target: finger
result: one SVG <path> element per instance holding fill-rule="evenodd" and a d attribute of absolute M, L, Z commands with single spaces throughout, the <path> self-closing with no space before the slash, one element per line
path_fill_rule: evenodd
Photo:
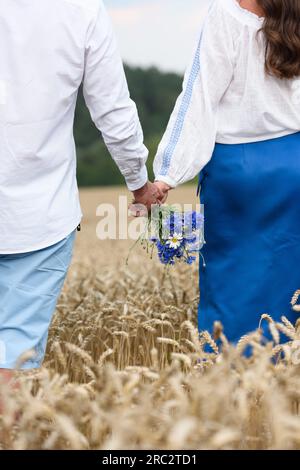
<path fill-rule="evenodd" d="M 151 197 L 152 203 L 155 203 L 163 198 L 164 195 L 160 192 L 158 191 L 156 191 L 151 193 Z"/>
<path fill-rule="evenodd" d="M 168 197 L 168 193 L 166 193 L 162 194 L 159 198 L 156 199 L 156 203 L 160 205 L 161 205 L 165 203 Z"/>
<path fill-rule="evenodd" d="M 167 201 L 168 197 L 168 193 L 166 193 L 161 201 L 161 205 L 165 203 Z"/>

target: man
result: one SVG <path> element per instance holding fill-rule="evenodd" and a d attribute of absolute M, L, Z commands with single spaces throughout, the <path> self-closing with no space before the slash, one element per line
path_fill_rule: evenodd
<path fill-rule="evenodd" d="M 71 259 L 75 231 L 82 217 L 76 180 L 76 159 L 73 132 L 73 120 L 78 90 L 82 82 L 86 102 L 94 122 L 102 133 L 108 149 L 125 178 L 128 187 L 134 194 L 135 201 L 149 207 L 164 197 L 159 188 L 149 182 L 145 165 L 148 153 L 143 143 L 143 136 L 135 104 L 130 99 L 124 72 L 109 18 L 101 0 L 28 0 L 4 2 L 0 0 L 0 161 L 0 292 L 1 296 L 0 317 L 0 365 L 3 375 L 9 375 L 20 355 L 29 350 L 35 351 L 34 356 L 22 365 L 24 369 L 40 367 L 45 351 L 49 326 Z"/>

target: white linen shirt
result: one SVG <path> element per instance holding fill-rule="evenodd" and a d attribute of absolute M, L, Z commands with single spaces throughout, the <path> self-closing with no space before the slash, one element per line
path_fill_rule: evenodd
<path fill-rule="evenodd" d="M 130 100 L 126 79 L 109 18 L 101 0 L 0 0 L 0 235 L 0 254 L 29 252 L 49 246 L 61 240 L 75 229 L 82 217 L 76 180 L 76 155 L 73 134 L 74 114 L 78 90 L 82 82 L 86 102 L 96 126 L 102 133 L 109 150 L 125 178 L 129 189 L 134 190 L 143 186 L 147 180 L 146 160 L 149 153 L 143 144 L 143 136 L 135 104 Z"/>
<path fill-rule="evenodd" d="M 165 134 L 160 144 L 154 163 L 155 178 L 175 187 L 194 178 L 211 159 L 215 143 L 234 144 L 268 140 L 300 131 L 300 79 L 290 80 L 280 80 L 265 73 L 265 39 L 263 33 L 259 31 L 263 24 L 264 19 L 242 8 L 236 0 L 215 0 L 212 5 L 205 19 L 192 63 L 186 72 L 182 93 L 178 99 Z"/>

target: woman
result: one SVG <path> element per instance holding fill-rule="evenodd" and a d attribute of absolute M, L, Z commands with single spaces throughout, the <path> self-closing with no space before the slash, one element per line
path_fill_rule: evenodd
<path fill-rule="evenodd" d="M 183 92 L 178 101 L 158 151 L 154 165 L 157 184 L 164 192 L 193 178 L 200 171 L 200 198 L 205 210 L 205 237 L 207 243 L 203 252 L 207 267 L 200 263 L 200 278 L 199 330 L 211 330 L 215 321 L 222 321 L 229 340 L 236 341 L 243 335 L 257 328 L 261 315 L 268 312 L 277 322 L 285 314 L 293 323 L 297 318 L 291 307 L 290 301 L 293 294 L 300 286 L 300 25 L 300 0 L 215 0 L 207 15 L 192 65 L 185 77 Z"/>

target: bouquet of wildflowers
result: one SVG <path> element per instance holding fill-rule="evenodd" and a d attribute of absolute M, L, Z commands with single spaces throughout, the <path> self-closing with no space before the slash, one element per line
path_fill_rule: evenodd
<path fill-rule="evenodd" d="M 200 251 L 204 244 L 204 217 L 202 212 L 178 210 L 175 206 L 165 206 L 154 206 L 149 217 L 146 233 L 140 240 L 142 244 L 153 257 L 154 250 L 157 250 L 158 256 L 162 264 L 169 266 L 176 264 L 178 262 L 183 262 L 189 265 L 193 264 L 197 259 L 197 254 L 202 255 Z"/>

